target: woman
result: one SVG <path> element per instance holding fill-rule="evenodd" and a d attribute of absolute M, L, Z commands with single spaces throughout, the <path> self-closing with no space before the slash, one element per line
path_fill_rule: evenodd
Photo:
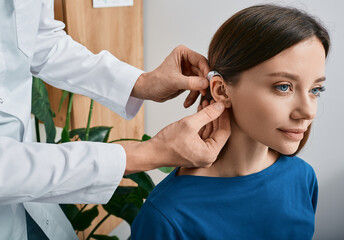
<path fill-rule="evenodd" d="M 312 239 L 314 231 L 314 218 L 316 209 L 318 188 L 315 174 L 311 166 L 295 155 L 302 149 L 308 138 L 312 122 L 316 114 L 317 100 L 324 88 L 325 59 L 328 53 L 330 42 L 328 33 L 317 20 L 307 14 L 296 9 L 270 5 L 260 5 L 251 7 L 238 12 L 223 24 L 215 34 L 210 44 L 208 56 L 210 69 L 216 71 L 209 74 L 211 96 L 214 100 L 223 102 L 230 111 L 231 129 L 231 136 L 215 163 L 211 167 L 190 169 L 180 168 L 175 170 L 157 186 L 148 198 L 132 226 L 132 239 L 298 239 Z M 199 133 L 204 137 L 210 134 L 206 129 Z"/>

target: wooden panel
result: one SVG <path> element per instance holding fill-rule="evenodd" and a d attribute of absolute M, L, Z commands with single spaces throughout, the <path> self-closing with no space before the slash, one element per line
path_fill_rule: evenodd
<path fill-rule="evenodd" d="M 55 0 L 55 18 L 65 22 L 67 33 L 75 40 L 86 46 L 92 53 L 97 53 L 104 49 L 109 51 L 119 59 L 143 70 L 143 29 L 142 0 L 135 0 L 133 7 L 119 7 L 92 9 L 92 0 Z M 144 133 L 144 116 L 143 107 L 133 120 L 127 121 L 123 119 L 100 104 L 95 103 L 94 106 L 91 126 L 113 126 L 109 139 L 112 140 L 122 138 L 140 138 Z M 90 102 L 89 98 L 78 95 L 74 96 L 71 124 L 72 128 L 86 127 Z M 49 96 L 53 110 L 57 115 L 54 120 L 56 125 L 61 127 L 64 126 L 67 100 L 63 105 L 60 113 L 57 113 L 58 106 L 62 91 L 48 85 Z M 115 228 L 122 220 L 111 216 L 96 232 L 98 234 L 107 234 Z M 93 223 L 91 227 L 78 234 L 80 239 L 85 239 L 94 227 L 106 214 L 100 206 L 99 210 L 101 210 L 98 218 Z M 127 180 L 120 185 L 134 185 L 134 183 Z"/>
<path fill-rule="evenodd" d="M 56 114 L 56 116 L 54 119 L 55 126 L 62 127 L 64 126 L 66 118 L 67 105 L 67 101 L 65 101 L 61 108 L 60 112 L 58 112 L 58 110 L 60 99 L 62 95 L 62 90 L 58 89 L 47 84 L 45 84 L 47 88 L 49 95 L 49 99 L 52 109 Z M 65 22 L 64 15 L 64 7 L 63 0 L 55 0 L 54 3 L 54 9 L 55 19 Z M 60 139 L 60 136 L 58 136 L 58 139 Z"/>
<path fill-rule="evenodd" d="M 71 1 L 55 0 L 55 13 L 56 19 L 64 20 L 66 24 L 66 28 L 73 39 L 81 43 L 94 53 L 97 53 L 105 49 L 109 51 L 121 60 L 139 68 L 143 69 L 143 45 L 142 0 L 135 0 L 133 7 L 104 8 L 98 9 L 92 9 L 92 0 L 75 0 Z M 108 126 L 116 126 L 111 130 L 110 140 L 121 138 L 140 138 L 144 132 L 144 118 L 143 107 L 133 120 L 127 121 L 121 118 L 106 108 L 95 102 L 91 126 L 97 126 L 101 125 Z M 76 95 L 74 99 L 71 128 L 86 127 L 90 100 L 84 96 Z M 64 126 L 67 101 L 65 102 L 61 111 L 57 114 L 61 91 L 49 86 L 48 89 L 53 110 L 57 115 L 54 121 L 56 125 L 60 127 Z"/>
<path fill-rule="evenodd" d="M 143 69 L 143 43 L 142 8 L 142 0 L 136 0 L 133 7 L 108 8 L 92 9 L 92 1 L 77 0 L 65 1 L 65 17 L 67 21 L 68 33 L 77 41 L 88 47 L 92 52 L 97 53 L 104 49 L 109 51 L 121 60 L 139 68 Z M 136 118 L 128 122 L 99 104 L 95 104 L 91 126 L 105 125 L 106 126 L 115 126 L 110 136 L 110 140 L 114 139 L 130 137 L 141 137 L 143 133 L 143 107 Z M 82 96 L 75 96 L 74 108 L 72 116 L 72 128 L 85 127 L 87 123 L 88 111 L 84 111 L 89 108 L 90 100 Z"/>

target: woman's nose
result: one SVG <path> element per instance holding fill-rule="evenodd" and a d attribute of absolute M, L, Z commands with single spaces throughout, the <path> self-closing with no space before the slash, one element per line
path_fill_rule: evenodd
<path fill-rule="evenodd" d="M 291 116 L 294 119 L 299 119 L 312 120 L 315 118 L 317 110 L 317 100 L 314 96 L 310 96 L 309 93 L 299 96 L 296 100 L 295 98 L 295 106 Z"/>

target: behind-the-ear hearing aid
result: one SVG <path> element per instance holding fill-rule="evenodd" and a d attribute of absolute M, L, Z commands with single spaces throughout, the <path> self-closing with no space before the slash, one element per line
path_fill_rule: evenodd
<path fill-rule="evenodd" d="M 208 81 L 210 82 L 213 77 L 215 76 L 219 76 L 223 79 L 222 75 L 218 72 L 216 71 L 210 71 L 207 76 Z"/>
<path fill-rule="evenodd" d="M 222 78 L 223 79 L 222 75 L 219 72 L 215 71 L 210 71 L 207 76 L 208 81 L 210 82 L 211 80 L 214 76 L 218 76 Z M 213 97 L 211 95 L 210 89 L 211 88 L 207 89 L 207 92 L 204 98 L 205 99 L 209 101 L 213 99 Z M 224 96 L 228 98 L 228 94 L 227 96 L 224 86 L 222 84 L 221 88 L 221 92 L 222 91 Z"/>
<path fill-rule="evenodd" d="M 219 72 L 215 71 L 210 71 L 207 76 L 207 78 L 210 84 L 211 79 L 215 76 L 219 76 L 219 77 L 223 78 L 221 74 Z M 209 101 L 209 102 L 214 99 L 213 98 L 211 95 L 210 88 L 209 86 L 206 92 L 206 95 L 205 96 L 201 98 L 201 102 L 205 99 Z"/>

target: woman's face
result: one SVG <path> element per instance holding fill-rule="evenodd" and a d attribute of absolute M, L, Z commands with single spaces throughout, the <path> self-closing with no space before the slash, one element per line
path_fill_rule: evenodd
<path fill-rule="evenodd" d="M 289 155 L 294 153 L 297 149 L 304 134 L 303 133 L 312 122 L 316 114 L 318 96 L 325 79 L 325 53 L 323 45 L 316 37 L 312 37 L 301 42 L 284 51 L 270 59 L 242 73 L 239 82 L 234 86 L 227 86 L 232 109 L 234 128 L 251 138 L 283 154 Z"/>

